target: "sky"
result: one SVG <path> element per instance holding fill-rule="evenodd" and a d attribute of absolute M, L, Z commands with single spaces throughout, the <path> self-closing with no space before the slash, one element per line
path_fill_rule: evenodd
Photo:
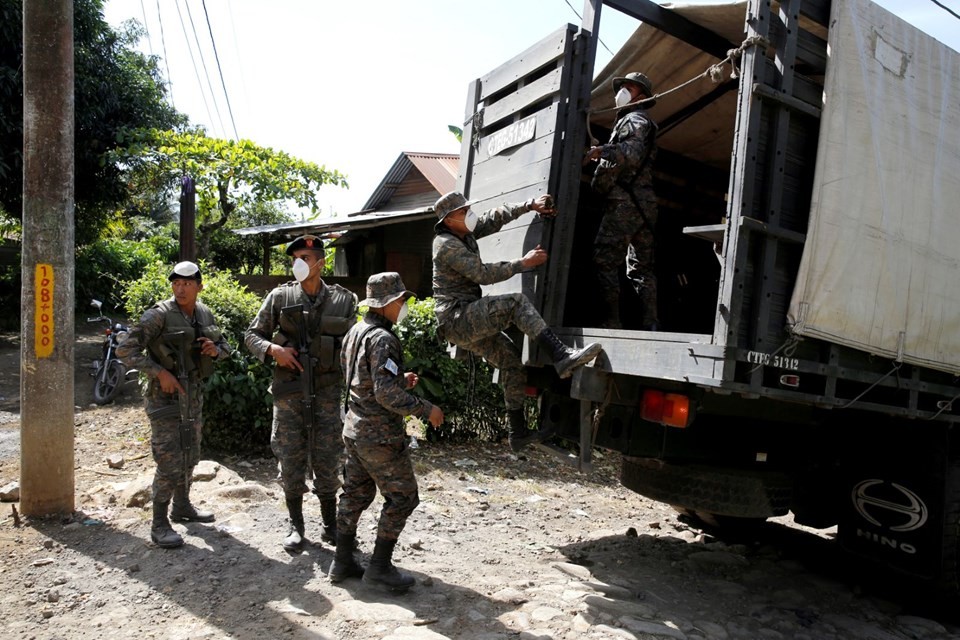
<path fill-rule="evenodd" d="M 459 153 L 460 145 L 447 126 L 463 126 L 468 84 L 568 23 L 579 25 L 584 0 L 366 0 L 350 2 L 319 0 L 105 0 L 105 18 L 115 27 L 132 18 L 147 28 L 139 50 L 160 57 L 160 68 L 170 83 L 173 105 L 214 137 L 246 139 L 346 174 L 350 188 L 323 187 L 319 199 L 322 216 L 343 215 L 359 211 L 402 152 Z M 960 51 L 960 21 L 931 0 L 875 0 L 878 4 Z M 602 13 L 596 69 L 600 69 L 636 28 L 638 22 L 604 6 Z M 936 0 L 959 15 L 960 0 Z M 683 4 L 711 4 L 709 0 Z"/>

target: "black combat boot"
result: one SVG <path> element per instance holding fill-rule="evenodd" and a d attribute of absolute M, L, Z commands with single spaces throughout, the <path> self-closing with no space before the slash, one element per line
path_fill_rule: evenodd
<path fill-rule="evenodd" d="M 322 525 L 320 537 L 322 541 L 332 545 L 338 545 L 336 514 L 336 498 L 320 498 Z"/>
<path fill-rule="evenodd" d="M 354 551 L 357 545 L 355 535 L 338 534 L 337 539 L 335 557 L 331 564 L 328 574 L 329 580 L 333 583 L 337 583 L 352 577 L 359 578 L 363 576 L 365 572 L 364 569 L 356 559 L 354 555 Z"/>
<path fill-rule="evenodd" d="M 174 492 L 172 510 L 171 508 L 170 517 L 173 521 L 180 522 L 212 522 L 216 519 L 214 513 L 210 511 L 198 511 L 191 503 L 189 497 L 189 492 L 186 486 L 181 484 L 177 486 Z"/>
<path fill-rule="evenodd" d="M 401 572 L 391 563 L 392 556 L 397 541 L 377 537 L 374 551 L 367 568 L 364 572 L 362 579 L 364 583 L 380 585 L 391 591 L 401 593 L 406 591 L 417 582 L 412 576 Z"/>
<path fill-rule="evenodd" d="M 167 514 L 169 503 L 165 502 L 153 501 L 153 518 L 151 530 L 151 540 L 161 548 L 174 548 L 182 546 L 184 543 L 183 539 L 172 527 L 168 519 Z"/>
<path fill-rule="evenodd" d="M 544 442 L 554 435 L 555 427 L 540 428 L 538 431 L 533 431 L 527 428 L 526 418 L 522 409 L 515 410 L 508 410 L 508 423 L 509 443 L 513 452 L 518 452 L 528 445 Z"/>
<path fill-rule="evenodd" d="M 545 348 L 552 356 L 555 368 L 560 378 L 568 378 L 576 368 L 586 364 L 593 360 L 602 351 L 602 346 L 598 343 L 591 343 L 580 349 L 568 348 L 551 329 L 545 328 L 537 338 L 539 344 Z"/>
<path fill-rule="evenodd" d="M 284 550 L 292 554 L 298 554 L 302 552 L 304 545 L 304 535 L 305 531 L 303 513 L 303 500 L 302 496 L 286 496 L 286 504 L 290 518 L 290 532 L 284 540 L 283 545 Z"/>

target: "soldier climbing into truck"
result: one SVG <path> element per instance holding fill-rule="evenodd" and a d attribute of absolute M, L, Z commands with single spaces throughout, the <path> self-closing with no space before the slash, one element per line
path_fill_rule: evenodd
<path fill-rule="evenodd" d="M 504 281 L 524 270 L 532 269 L 546 262 L 548 255 L 538 246 L 528 251 L 522 258 L 494 263 L 482 263 L 476 239 L 497 232 L 506 223 L 529 211 L 548 217 L 555 215 L 552 196 L 546 194 L 522 203 L 506 204 L 477 216 L 470 208 L 470 204 L 459 192 L 450 192 L 438 199 L 434 207 L 438 219 L 433 246 L 433 287 L 439 330 L 443 338 L 483 358 L 499 369 L 508 418 L 509 443 L 514 453 L 531 443 L 542 442 L 550 432 L 529 430 L 524 409 L 526 378 L 517 346 L 503 331 L 514 325 L 526 335 L 541 344 L 551 356 L 558 376 L 566 379 L 577 368 L 590 362 L 601 352 L 601 344 L 592 343 L 580 348 L 571 348 L 564 344 L 548 326 L 532 304 L 522 293 L 481 297 L 480 285 Z"/>

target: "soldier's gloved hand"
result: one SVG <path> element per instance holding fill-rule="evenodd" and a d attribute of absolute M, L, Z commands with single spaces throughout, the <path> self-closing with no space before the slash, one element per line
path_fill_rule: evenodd
<path fill-rule="evenodd" d="M 157 377 L 158 382 L 163 392 L 170 394 L 177 392 L 185 395 L 186 391 L 182 386 L 175 376 L 169 371 L 165 369 L 162 369 Z"/>
<path fill-rule="evenodd" d="M 435 405 L 432 408 L 428 419 L 432 426 L 436 427 L 440 427 L 443 422 L 444 418 L 444 414 L 441 408 Z"/>
<path fill-rule="evenodd" d="M 302 372 L 303 368 L 298 359 L 298 351 L 292 347 L 283 347 L 272 343 L 269 348 L 269 355 L 271 355 L 279 366 L 293 370 L 298 370 Z"/>

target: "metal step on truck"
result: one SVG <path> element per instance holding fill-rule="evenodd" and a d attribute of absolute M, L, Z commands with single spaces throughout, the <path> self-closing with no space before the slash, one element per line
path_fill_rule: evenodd
<path fill-rule="evenodd" d="M 622 452 L 622 485 L 710 522 L 744 525 L 791 513 L 797 523 L 820 529 L 835 527 L 842 548 L 949 601 L 960 594 L 960 441 L 955 424 L 960 416 L 960 120 L 960 54 L 867 0 L 757 0 L 705 6 L 674 3 L 668 8 L 646 0 L 586 0 L 582 25 L 566 25 L 468 86 L 458 185 L 478 210 L 553 193 L 560 213 L 552 220 L 528 213 L 480 243 L 484 262 L 515 259 L 540 243 L 551 256 L 545 266 L 484 289 L 486 293 L 524 292 L 567 344 L 603 343 L 602 356 L 567 380 L 558 379 L 534 343 L 523 341 L 523 356 L 544 423 L 554 425 L 583 470 L 596 448 Z M 621 286 L 621 329 L 601 329 L 591 248 L 601 217 L 601 203 L 581 162 L 586 148 L 607 138 L 614 121 L 612 79 L 633 71 L 646 73 L 659 96 L 649 113 L 659 125 L 654 177 L 659 213 L 655 234 L 659 330 L 638 331 L 638 302 Z M 640 25 L 604 68 L 595 70 L 601 10 L 631 15 Z"/>

